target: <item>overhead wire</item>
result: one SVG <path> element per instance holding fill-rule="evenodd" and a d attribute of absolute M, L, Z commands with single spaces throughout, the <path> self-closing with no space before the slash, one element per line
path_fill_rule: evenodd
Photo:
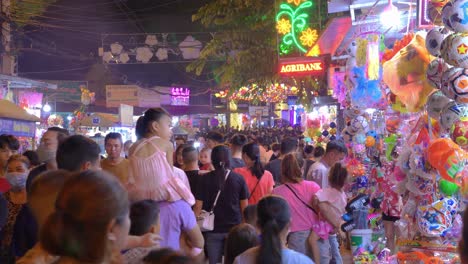
<path fill-rule="evenodd" d="M 91 64 L 91 65 L 69 69 L 54 70 L 46 71 L 27 72 L 20 72 L 20 74 L 36 74 L 53 73 L 65 72 L 72 71 L 76 71 L 90 68 L 93 64 Z"/>

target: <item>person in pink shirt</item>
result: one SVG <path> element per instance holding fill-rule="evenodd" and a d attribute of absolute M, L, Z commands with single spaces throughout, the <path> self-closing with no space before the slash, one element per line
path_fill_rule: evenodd
<path fill-rule="evenodd" d="M 336 230 L 338 230 L 342 223 L 341 216 L 346 212 L 345 208 L 347 203 L 347 198 L 343 189 L 348 177 L 347 169 L 340 163 L 335 163 L 330 170 L 328 180 L 330 187 L 326 187 L 319 191 L 315 195 L 315 203 L 318 205 L 314 206 L 319 209 L 320 213 L 319 221 L 315 223 L 309 239 L 309 243 L 314 253 L 315 263 L 330 263 L 332 256 L 336 264 L 342 264 L 343 262 L 338 245 Z M 332 254 L 330 256 L 330 250 Z"/>
<path fill-rule="evenodd" d="M 249 143 L 242 148 L 242 157 L 247 167 L 238 168 L 233 171 L 242 175 L 248 187 L 250 195 L 249 198 L 249 204 L 257 204 L 260 199 L 267 195 L 271 194 L 274 186 L 274 182 L 272 174 L 264 169 L 262 164 L 260 160 L 260 149 L 258 144 L 254 143 Z"/>
<path fill-rule="evenodd" d="M 318 215 L 312 208 L 314 196 L 320 189 L 319 185 L 312 181 L 307 181 L 302 179 L 302 172 L 294 153 L 285 155 L 281 164 L 281 185 L 273 190 L 273 194 L 283 197 L 289 204 L 291 211 L 291 220 L 290 233 L 288 237 L 288 246 L 289 248 L 306 255 L 312 259 L 313 257 L 308 246 L 308 238 L 312 229 L 314 224 L 318 223 Z"/>

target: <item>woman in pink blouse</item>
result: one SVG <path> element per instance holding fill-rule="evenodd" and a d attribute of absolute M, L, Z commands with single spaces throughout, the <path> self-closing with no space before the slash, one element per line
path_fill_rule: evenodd
<path fill-rule="evenodd" d="M 303 180 L 300 167 L 294 153 L 285 156 L 282 161 L 281 166 L 281 185 L 273 190 L 273 194 L 283 197 L 288 203 L 291 209 L 291 220 L 290 233 L 288 237 L 288 247 L 296 251 L 308 256 L 313 259 L 312 253 L 308 246 L 307 239 L 314 224 L 318 222 L 318 216 L 312 209 L 313 199 L 314 195 L 321 189 L 315 182 Z"/>

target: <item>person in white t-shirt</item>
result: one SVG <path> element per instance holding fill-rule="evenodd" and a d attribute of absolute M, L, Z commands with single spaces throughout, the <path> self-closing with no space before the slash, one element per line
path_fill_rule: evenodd
<path fill-rule="evenodd" d="M 348 151 L 345 145 L 342 141 L 338 140 L 333 140 L 328 143 L 326 149 L 325 155 L 321 159 L 321 160 L 311 165 L 308 171 L 306 176 L 306 180 L 311 180 L 316 182 L 322 189 L 328 187 L 329 187 L 328 180 L 328 176 L 330 168 L 336 163 L 342 161 L 346 156 Z"/>

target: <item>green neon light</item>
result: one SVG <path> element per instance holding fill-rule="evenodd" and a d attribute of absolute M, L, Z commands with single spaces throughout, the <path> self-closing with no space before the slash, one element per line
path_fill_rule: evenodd
<path fill-rule="evenodd" d="M 312 1 L 306 1 L 301 4 L 295 8 L 289 4 L 283 2 L 280 6 L 280 10 L 276 16 L 276 22 L 278 23 L 281 19 L 286 17 L 290 19 L 291 23 L 291 30 L 282 37 L 282 42 L 280 46 L 281 51 L 292 50 L 285 47 L 289 46 L 289 47 L 293 46 L 302 52 L 306 54 L 307 50 L 301 43 L 298 39 L 298 35 L 307 28 L 309 15 L 306 10 L 313 6 L 312 5 Z"/>

